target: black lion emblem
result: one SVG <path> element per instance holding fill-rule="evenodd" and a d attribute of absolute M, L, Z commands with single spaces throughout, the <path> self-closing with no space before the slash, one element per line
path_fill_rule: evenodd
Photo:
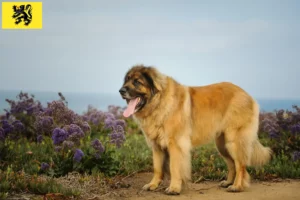
<path fill-rule="evenodd" d="M 26 7 L 23 5 L 18 6 L 14 5 L 13 8 L 14 13 L 12 17 L 15 19 L 15 24 L 19 24 L 22 20 L 23 18 L 24 24 L 24 25 L 28 26 L 31 23 L 32 19 L 32 6 L 29 4 L 27 4 Z"/>

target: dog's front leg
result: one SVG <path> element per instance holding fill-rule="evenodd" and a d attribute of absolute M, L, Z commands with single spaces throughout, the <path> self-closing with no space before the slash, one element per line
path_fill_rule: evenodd
<path fill-rule="evenodd" d="M 143 186 L 143 189 L 146 190 L 151 190 L 151 191 L 156 189 L 162 181 L 163 177 L 163 164 L 165 157 L 164 153 L 159 147 L 155 146 L 152 147 L 153 159 L 154 175 L 150 183 L 147 184 Z"/>
<path fill-rule="evenodd" d="M 170 186 L 166 189 L 165 193 L 169 195 L 179 195 L 181 191 L 183 183 L 187 183 L 190 179 L 191 173 L 191 166 L 190 147 L 190 143 L 188 139 L 181 138 L 178 142 L 170 141 L 168 149 L 169 149 L 170 163 L 170 171 L 171 179 Z"/>
<path fill-rule="evenodd" d="M 182 162 L 186 162 L 185 161 L 181 159 L 183 158 L 182 153 L 180 149 L 177 145 L 178 144 L 172 144 L 169 146 L 170 164 L 170 171 L 171 179 L 170 186 L 166 189 L 165 193 L 171 195 L 179 195 L 181 191 L 182 183 L 182 173 L 181 175 L 182 169 Z"/>

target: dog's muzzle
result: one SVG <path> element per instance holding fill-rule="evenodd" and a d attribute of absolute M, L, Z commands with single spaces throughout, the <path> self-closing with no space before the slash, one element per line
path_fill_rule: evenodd
<path fill-rule="evenodd" d="M 126 94 L 127 90 L 127 88 L 126 87 L 122 87 L 119 91 L 119 93 L 123 96 Z"/>

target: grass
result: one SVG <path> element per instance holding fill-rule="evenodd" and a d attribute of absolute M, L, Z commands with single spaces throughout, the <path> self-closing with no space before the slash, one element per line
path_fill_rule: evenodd
<path fill-rule="evenodd" d="M 57 196 L 71 197 L 76 198 L 81 194 L 77 189 L 67 188 L 62 185 L 58 183 L 53 179 L 49 177 L 25 174 L 23 171 L 19 172 L 13 172 L 10 167 L 7 171 L 0 171 L 0 199 L 5 199 L 9 194 L 18 193 L 30 193 L 40 195 L 45 195 L 54 194 Z"/>
<path fill-rule="evenodd" d="M 192 180 L 195 181 L 201 178 L 212 180 L 220 180 L 225 178 L 227 173 L 227 167 L 223 159 L 216 149 L 214 144 L 210 143 L 193 149 L 192 154 Z M 134 134 L 129 136 L 123 147 L 117 152 L 116 157 L 121 163 L 122 171 L 125 175 L 138 171 L 152 171 L 152 158 L 151 149 L 147 145 L 143 135 Z M 253 178 L 261 180 L 269 180 L 273 178 L 300 178 L 300 160 L 296 161 L 291 160 L 283 151 L 282 153 L 273 155 L 272 160 L 268 164 L 261 168 L 248 167 L 248 171 Z M 262 143 L 267 143 L 268 139 L 261 139 Z"/>
<path fill-rule="evenodd" d="M 80 192 L 77 190 L 72 190 L 70 185 L 58 183 L 58 180 L 62 180 L 64 177 L 57 179 L 43 176 L 39 176 L 39 163 L 37 159 L 47 152 L 47 145 L 49 141 L 45 140 L 45 142 L 40 144 L 19 143 L 10 145 L 15 151 L 14 157 L 18 159 L 12 159 L 9 166 L 6 171 L 0 171 L 0 199 L 4 199 L 9 194 L 21 192 L 27 192 L 35 194 L 44 195 L 53 193 L 60 194 L 66 197 L 80 197 Z M 151 150 L 147 145 L 144 136 L 139 134 L 132 134 L 127 136 L 127 139 L 123 146 L 115 152 L 113 159 L 119 160 L 120 166 L 117 176 L 125 176 L 133 173 L 145 171 L 152 171 L 152 157 Z M 225 163 L 212 143 L 194 149 L 192 152 L 192 181 L 196 182 L 200 180 L 221 180 L 226 177 L 227 169 Z M 291 160 L 283 153 L 273 157 L 272 161 L 261 169 L 257 169 L 249 167 L 248 170 L 253 178 L 261 180 L 269 180 L 273 178 L 300 178 L 300 162 Z M 105 185 L 115 178 L 108 178 L 103 174 L 96 173 L 91 175 L 81 175 L 76 178 L 78 182 L 97 177 L 106 181 Z M 28 155 L 28 150 L 33 153 Z"/>

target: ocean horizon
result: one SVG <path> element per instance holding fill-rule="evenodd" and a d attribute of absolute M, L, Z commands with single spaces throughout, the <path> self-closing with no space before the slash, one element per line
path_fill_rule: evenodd
<path fill-rule="evenodd" d="M 82 114 L 87 111 L 89 105 L 93 106 L 93 107 L 103 111 L 107 111 L 109 105 L 113 105 L 122 107 L 126 107 L 126 102 L 121 98 L 119 94 L 90 93 L 63 92 L 62 94 L 66 99 L 68 103 L 68 107 L 78 114 Z M 292 105 L 298 105 L 300 108 L 300 99 L 271 99 L 255 98 L 260 106 L 260 111 L 267 112 L 272 112 L 276 110 L 282 109 L 287 110 L 293 110 Z M 45 106 L 48 104 L 46 103 L 51 101 L 60 99 L 58 92 L 38 91 L 22 91 L 34 95 L 35 97 L 34 99 L 39 101 Z M 5 99 L 17 100 L 17 95 L 21 92 L 17 90 L 0 90 L 0 115 L 5 113 L 4 109 L 9 109 L 9 105 Z"/>

